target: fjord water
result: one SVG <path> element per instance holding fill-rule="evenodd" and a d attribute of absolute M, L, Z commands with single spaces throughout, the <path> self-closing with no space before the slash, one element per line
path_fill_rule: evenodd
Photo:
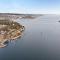
<path fill-rule="evenodd" d="M 60 20 L 60 16 L 58 15 L 44 15 L 42 16 L 37 17 L 39 18 L 33 19 L 23 19 L 17 20 L 17 22 L 25 26 L 25 30 L 21 38 L 20 38 L 15 41 L 12 41 L 11 44 L 10 42 L 8 46 L 4 48 L 0 48 L 0 60 L 60 60 L 60 23 L 58 21 Z"/>

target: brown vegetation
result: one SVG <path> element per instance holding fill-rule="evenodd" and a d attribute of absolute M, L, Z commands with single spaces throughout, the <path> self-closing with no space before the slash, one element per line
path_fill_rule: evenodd
<path fill-rule="evenodd" d="M 16 22 L 8 20 L 0 20 L 0 47 L 5 47 L 4 42 L 7 41 L 14 39 L 15 39 L 21 36 L 22 32 L 21 29 L 22 31 L 24 27 Z"/>

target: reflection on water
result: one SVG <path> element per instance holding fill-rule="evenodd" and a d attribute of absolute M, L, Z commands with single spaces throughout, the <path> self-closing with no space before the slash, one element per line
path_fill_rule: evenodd
<path fill-rule="evenodd" d="M 0 20 L 0 47 L 4 47 L 7 46 L 10 40 L 14 40 L 19 37 L 21 37 L 21 36 L 23 32 L 25 27 L 16 22 L 8 20 Z"/>

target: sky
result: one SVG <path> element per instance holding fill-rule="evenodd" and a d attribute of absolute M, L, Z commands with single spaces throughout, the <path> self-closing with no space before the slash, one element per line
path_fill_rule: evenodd
<path fill-rule="evenodd" d="M 0 13 L 18 13 L 31 14 L 60 14 L 60 0 L 0 0 Z"/>

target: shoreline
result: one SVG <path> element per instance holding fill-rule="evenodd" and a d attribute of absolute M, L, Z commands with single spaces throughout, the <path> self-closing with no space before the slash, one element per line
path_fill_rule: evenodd
<path fill-rule="evenodd" d="M 22 36 L 22 34 L 25 29 L 25 27 L 16 22 L 7 20 L 8 21 L 4 20 L 0 20 L 0 26 L 1 24 L 0 33 L 0 46 L 1 48 L 6 46 L 4 43 L 7 41 L 14 40 Z"/>

